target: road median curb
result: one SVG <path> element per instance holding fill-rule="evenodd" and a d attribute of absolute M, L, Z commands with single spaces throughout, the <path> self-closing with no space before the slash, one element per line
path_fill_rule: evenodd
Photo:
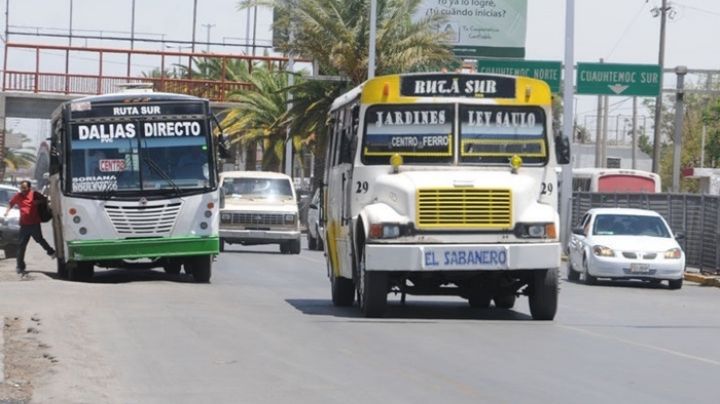
<path fill-rule="evenodd" d="M 720 277 L 712 276 L 708 276 L 697 273 L 685 273 L 684 278 L 685 280 L 698 283 L 704 286 L 711 286 L 720 287 Z"/>

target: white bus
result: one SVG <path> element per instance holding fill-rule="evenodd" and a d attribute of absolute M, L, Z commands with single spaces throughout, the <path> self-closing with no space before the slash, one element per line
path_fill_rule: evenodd
<path fill-rule="evenodd" d="M 573 175 L 572 190 L 586 192 L 627 193 L 657 193 L 661 192 L 661 179 L 658 174 L 641 170 L 612 168 L 573 168 Z"/>
<path fill-rule="evenodd" d="M 112 267 L 163 267 L 167 273 L 179 273 L 182 268 L 198 282 L 210 282 L 213 256 L 219 253 L 219 246 L 218 139 L 212 135 L 212 114 L 207 100 L 190 96 L 146 92 L 142 93 L 122 93 L 82 98 L 66 102 L 53 113 L 50 161 L 50 195 L 53 214 L 53 231 L 57 253 L 57 267 L 59 275 L 77 281 L 89 280 L 93 275 L 95 266 Z"/>
<path fill-rule="evenodd" d="M 386 75 L 369 80 L 335 100 L 330 111 L 330 129 L 323 192 L 322 215 L 325 225 L 325 243 L 333 304 L 340 306 L 353 305 L 356 296 L 364 316 L 382 316 L 386 309 L 388 293 L 427 295 L 456 295 L 467 299 L 470 306 L 512 308 L 518 295 L 529 295 L 530 310 L 534 319 L 553 319 L 556 312 L 561 249 L 558 228 L 556 165 L 569 162 L 568 139 L 552 136 L 551 93 L 545 82 L 522 77 L 479 74 L 437 74 Z"/>

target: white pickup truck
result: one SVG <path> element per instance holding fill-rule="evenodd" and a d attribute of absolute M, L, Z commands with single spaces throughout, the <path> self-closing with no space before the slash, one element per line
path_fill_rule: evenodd
<path fill-rule="evenodd" d="M 238 243 L 244 245 L 271 244 L 279 244 L 281 254 L 299 254 L 301 250 L 301 236 L 296 195 L 291 178 L 284 174 L 258 171 L 230 171 L 221 174 L 220 244 L 220 251 L 224 251 L 225 244 Z"/>

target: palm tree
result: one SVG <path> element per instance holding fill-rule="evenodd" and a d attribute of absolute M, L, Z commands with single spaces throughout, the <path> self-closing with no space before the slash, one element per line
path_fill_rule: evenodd
<path fill-rule="evenodd" d="M 2 162 L 2 173 L 4 178 L 7 168 L 14 171 L 18 169 L 31 167 L 36 161 L 35 148 L 29 148 L 11 149 L 5 146 L 4 151 L 4 156 Z M 27 135 L 23 133 L 15 133 L 11 130 L 6 130 L 6 137 L 15 136 L 19 136 L 22 145 L 30 141 Z"/>
<path fill-rule="evenodd" d="M 319 67 L 319 74 L 346 76 L 347 82 L 321 82 L 310 80 L 303 81 L 289 90 L 294 94 L 293 107 L 290 113 L 293 133 L 314 137 L 316 172 L 321 172 L 322 158 L 326 144 L 326 115 L 334 98 L 353 86 L 360 84 L 366 79 L 368 70 L 369 2 L 362 0 L 244 0 L 239 3 L 240 10 L 258 4 L 273 7 L 276 15 L 274 30 L 281 33 L 289 31 L 291 21 L 294 22 L 294 39 L 291 43 L 288 36 L 279 35 L 277 49 L 314 60 Z M 456 62 L 448 46 L 443 44 L 448 41 L 444 33 L 439 33 L 433 28 L 445 20 L 443 16 L 435 15 L 413 22 L 412 18 L 421 0 L 378 0 L 377 37 L 376 45 L 377 63 L 376 72 L 380 74 L 434 70 Z"/>
<path fill-rule="evenodd" d="M 241 79 L 250 83 L 254 89 L 235 93 L 230 95 L 230 101 L 238 105 L 226 112 L 221 124 L 233 143 L 238 143 L 254 152 L 255 141 L 263 141 L 263 170 L 279 171 L 282 160 L 284 143 L 288 125 L 288 115 L 286 109 L 286 100 L 287 75 L 283 72 L 271 71 L 264 67 L 257 67 L 250 73 L 246 73 Z"/>

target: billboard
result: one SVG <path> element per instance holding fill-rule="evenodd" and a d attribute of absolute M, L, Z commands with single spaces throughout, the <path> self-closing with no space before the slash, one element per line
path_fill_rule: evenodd
<path fill-rule="evenodd" d="M 450 43 L 456 55 L 463 58 L 490 57 L 502 57 L 523 58 L 525 54 L 525 48 L 527 13 L 527 0 L 422 0 L 416 15 L 418 19 L 436 15 L 446 16 L 446 20 L 437 30 L 449 33 L 452 39 Z"/>

